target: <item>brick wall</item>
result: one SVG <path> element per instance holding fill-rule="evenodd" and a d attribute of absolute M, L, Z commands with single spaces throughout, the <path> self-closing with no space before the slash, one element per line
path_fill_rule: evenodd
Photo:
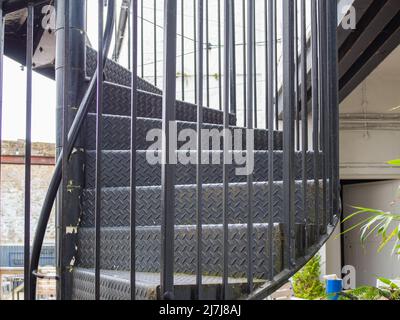
<path fill-rule="evenodd" d="M 24 149 L 25 147 L 24 141 L 3 141 L 2 147 L 1 186 L 0 237 L 0 242 L 2 245 L 9 244 L 22 244 L 24 237 L 24 178 L 25 172 L 23 162 Z M 32 215 L 31 230 L 32 239 L 43 202 L 54 168 L 54 164 L 55 148 L 54 144 L 42 143 L 33 143 L 32 148 L 32 155 L 36 158 L 32 167 L 32 181 L 31 196 L 32 202 L 31 211 Z M 53 210 L 46 238 L 46 242 L 54 242 L 55 236 L 55 218 Z"/>

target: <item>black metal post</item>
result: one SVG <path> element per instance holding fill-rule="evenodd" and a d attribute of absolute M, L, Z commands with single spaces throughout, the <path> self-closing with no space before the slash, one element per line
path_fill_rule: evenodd
<path fill-rule="evenodd" d="M 276 0 L 273 0 L 273 20 L 272 24 L 274 29 L 273 33 L 274 39 L 273 38 L 274 48 L 274 62 L 273 66 L 275 95 L 275 124 L 276 130 L 279 130 L 279 97 L 278 76 L 278 20 L 277 14 L 278 16 Z"/>
<path fill-rule="evenodd" d="M 218 5 L 217 3 L 218 9 L 218 17 L 217 21 L 218 27 L 218 86 L 219 92 L 218 90 L 219 96 L 219 110 L 222 110 L 223 101 L 222 100 L 223 96 L 222 89 L 222 60 L 221 31 L 222 28 L 221 23 L 221 0 L 218 0 Z"/>
<path fill-rule="evenodd" d="M 32 78 L 33 56 L 33 43 L 34 21 L 34 7 L 33 3 L 29 3 L 28 8 L 27 30 L 26 53 L 26 68 L 27 72 L 26 85 L 26 127 L 25 150 L 25 200 L 24 198 L 25 206 L 24 229 L 24 300 L 30 300 L 30 281 L 31 275 L 29 271 L 30 269 L 30 234 L 31 212 L 31 161 L 32 147 L 31 143 L 32 125 Z"/>
<path fill-rule="evenodd" d="M 102 119 L 103 115 L 103 58 L 103 46 L 104 36 L 103 32 L 104 18 L 104 0 L 98 0 L 98 47 L 97 58 L 98 72 L 99 76 L 97 78 L 97 95 L 96 99 L 97 103 L 96 126 L 96 159 L 95 204 L 95 300 L 100 300 L 101 294 L 100 290 L 101 254 L 101 203 L 102 185 L 101 187 L 102 165 L 102 147 L 103 127 L 103 123 Z"/>
<path fill-rule="evenodd" d="M 332 193 L 332 209 L 330 221 L 333 225 L 335 217 L 340 217 L 341 212 L 339 212 L 340 194 L 339 160 L 339 119 L 338 74 L 338 60 L 337 37 L 337 5 L 336 1 L 328 1 L 328 42 L 329 50 L 328 49 L 329 56 L 328 58 L 329 62 L 329 80 L 330 96 L 329 100 L 331 125 L 330 124 L 331 135 L 329 138 L 331 142 L 331 152 L 330 159 L 331 157 Z"/>
<path fill-rule="evenodd" d="M 307 45 L 306 4 L 306 0 L 301 0 L 300 16 L 301 18 L 301 56 L 300 69 L 301 92 L 300 92 L 302 127 L 301 125 L 302 157 L 302 203 L 304 215 L 305 233 L 305 237 L 304 242 L 305 248 L 308 248 L 308 236 L 309 214 L 307 208 L 307 176 L 308 168 L 307 164 L 308 142 L 309 142 L 308 135 L 308 98 L 307 91 L 308 93 L 307 60 Z"/>
<path fill-rule="evenodd" d="M 327 116 L 326 108 L 328 104 L 327 98 L 328 96 L 326 76 L 328 71 L 327 60 L 328 51 L 327 50 L 326 23 L 326 1 L 318 1 L 318 18 L 319 23 L 318 27 L 319 37 L 319 64 L 320 62 L 319 71 L 319 80 L 320 125 L 320 148 L 322 152 L 321 156 L 322 168 L 321 176 L 322 180 L 322 213 L 321 222 L 319 230 L 320 234 L 326 232 L 327 216 L 327 200 L 329 196 L 327 188 L 328 188 L 327 174 L 329 170 L 327 163 L 329 155 L 328 145 L 329 141 L 328 136 L 329 124 Z"/>
<path fill-rule="evenodd" d="M 66 13 L 66 2 L 60 0 L 56 2 L 57 19 L 55 32 L 56 36 L 56 64 L 55 69 L 57 97 L 57 135 L 56 140 L 57 155 L 62 157 L 63 151 L 72 149 L 69 144 L 64 144 L 63 121 L 65 101 L 69 107 L 68 117 L 69 130 L 79 112 L 75 107 L 80 105 L 86 88 L 85 75 L 86 19 L 86 1 L 69 1 L 69 14 Z M 80 198 L 84 181 L 82 170 L 84 163 L 84 139 L 85 133 L 82 129 L 74 140 L 75 153 L 69 154 L 68 163 L 68 172 L 66 173 L 60 170 L 64 177 L 68 177 L 68 192 L 63 194 L 63 189 L 58 194 L 56 217 L 56 241 L 57 273 L 59 280 L 57 284 L 57 298 L 61 300 L 70 300 L 72 293 L 72 282 L 71 263 L 75 259 L 76 249 L 76 233 L 66 233 L 67 226 L 78 226 L 81 214 Z M 64 61 L 67 48 L 65 46 L 67 40 L 74 49 L 69 56 L 68 66 Z M 69 16 L 69 31 L 65 31 L 65 16 Z M 69 39 L 65 39 L 65 33 L 69 34 Z M 67 77 L 68 85 L 63 84 Z M 64 92 L 68 86 L 69 92 Z M 68 94 L 68 101 L 64 98 Z M 52 203 L 45 203 L 51 206 Z"/>
<path fill-rule="evenodd" d="M 203 124 L 203 54 L 203 50 L 198 50 L 197 55 L 198 64 L 197 77 L 198 75 L 197 84 L 198 85 L 197 92 L 198 95 L 196 100 L 197 102 L 197 164 L 196 168 L 197 186 L 197 207 L 196 205 L 197 213 L 197 264 L 196 274 L 197 290 L 197 297 L 200 301 L 202 297 L 202 202 L 202 187 L 203 183 L 202 174 L 202 136 L 201 131 Z M 203 15 L 204 11 L 203 0 L 198 0 L 197 19 L 197 30 L 198 34 L 197 37 L 201 48 L 202 47 L 203 39 Z"/>
<path fill-rule="evenodd" d="M 247 48 L 246 45 L 246 33 L 247 35 L 246 28 L 246 0 L 242 0 L 242 14 L 243 34 L 242 33 L 243 41 L 243 115 L 244 121 L 243 126 L 245 126 L 247 122 L 247 71 L 247 67 L 246 62 L 247 58 L 246 53 Z"/>
<path fill-rule="evenodd" d="M 174 234 L 175 212 L 175 165 L 170 163 L 171 157 L 175 157 L 176 149 L 171 143 L 175 139 L 169 125 L 176 123 L 176 112 L 175 108 L 176 98 L 176 42 L 177 20 L 177 0 L 165 0 L 164 17 L 164 63 L 163 108 L 162 127 L 164 135 L 162 143 L 162 152 L 163 156 L 162 171 L 162 217 L 161 240 L 161 293 L 164 299 L 173 299 L 174 293 Z"/>
<path fill-rule="evenodd" d="M 131 50 L 132 56 L 130 57 L 132 69 L 131 86 L 131 145 L 130 190 L 130 240 L 131 254 L 130 258 L 131 268 L 130 278 L 131 290 L 131 300 L 136 300 L 136 153 L 137 149 L 136 140 L 136 133 L 137 129 L 136 125 L 137 119 L 137 110 L 138 102 L 137 91 L 138 83 L 137 85 L 138 71 L 138 22 L 137 18 L 138 14 L 138 0 L 131 0 L 131 18 L 132 16 L 131 33 L 132 37 L 131 44 Z"/>
<path fill-rule="evenodd" d="M 274 17 L 273 4 L 273 0 L 266 0 L 267 6 L 267 14 L 266 18 L 267 24 L 267 64 L 266 62 L 267 68 L 266 73 L 268 78 L 267 85 L 267 99 L 268 121 L 268 196 L 268 246 L 269 262 L 268 264 L 269 272 L 268 276 L 269 280 L 273 280 L 274 274 L 274 265 L 273 250 L 274 246 L 273 242 L 274 206 L 273 207 L 274 199 L 274 120 L 275 122 L 274 113 L 274 35 L 274 28 L 272 24 Z"/>
<path fill-rule="evenodd" d="M 295 188 L 294 167 L 295 167 L 294 158 L 294 81 L 293 81 L 295 73 L 294 66 L 294 0 L 287 0 L 282 3 L 283 9 L 283 120 L 284 124 L 283 137 L 283 162 L 284 166 L 283 179 L 283 204 L 285 241 L 284 246 L 284 264 L 286 268 L 291 269 L 295 263 L 295 235 L 294 222 L 295 210 L 294 203 Z"/>
<path fill-rule="evenodd" d="M 247 37 L 248 41 L 247 50 L 247 92 L 250 93 L 254 92 L 254 87 L 255 79 L 254 74 L 255 70 L 254 65 L 255 49 L 254 51 L 255 43 L 255 35 L 254 31 L 255 17 L 255 0 L 248 0 L 247 7 Z M 248 288 L 249 292 L 253 292 L 253 205 L 254 201 L 253 178 L 253 173 L 247 175 L 248 210 L 247 225 L 247 257 L 248 261 L 247 276 Z M 249 94 L 247 97 L 247 119 L 246 130 L 253 130 L 254 126 L 254 118 L 253 109 L 255 96 Z M 250 147 L 250 142 L 246 140 L 247 159 L 251 162 L 251 153 L 255 152 Z"/>
<path fill-rule="evenodd" d="M 154 48 L 154 53 L 153 51 L 154 59 L 154 85 L 157 86 L 158 84 L 158 78 L 157 59 L 158 55 L 157 54 L 157 0 L 154 0 L 153 22 L 153 36 L 154 44 L 153 42 Z"/>
<path fill-rule="evenodd" d="M 235 15 L 235 1 L 233 1 L 232 0 L 230 9 L 231 13 L 231 39 L 230 46 L 231 44 L 230 53 L 231 57 L 230 68 L 230 96 L 231 102 L 230 111 L 232 114 L 236 114 L 236 107 L 237 109 L 236 100 L 236 51 L 235 20 L 236 22 Z"/>
<path fill-rule="evenodd" d="M 144 78 L 144 0 L 141 0 L 141 77 Z"/>
<path fill-rule="evenodd" d="M 205 14 L 206 42 L 206 102 L 208 107 L 210 107 L 210 49 L 211 49 L 209 41 L 209 0 L 205 0 L 205 6 L 206 6 L 205 10 Z"/>
<path fill-rule="evenodd" d="M 2 140 L 3 136 L 2 132 L 3 126 L 2 127 L 3 115 L 3 93 L 4 65 L 4 22 L 2 2 L 0 5 L 0 160 L 2 157 Z M 2 167 L 2 161 L 0 161 L 0 195 L 1 195 L 2 185 L 1 187 Z M 2 204 L 1 200 L 1 197 L 0 198 L 0 209 Z M 0 217 L 0 226 L 2 225 L 1 222 L 1 214 Z M 1 238 L 0 240 L 0 246 L 1 244 Z"/>
<path fill-rule="evenodd" d="M 197 89 L 198 91 L 197 80 L 198 82 L 197 69 L 197 49 L 200 48 L 200 51 L 203 46 L 201 42 L 198 47 L 197 43 L 198 39 L 197 38 L 197 10 L 196 6 L 197 0 L 193 0 L 193 18 L 194 16 L 193 23 L 193 34 L 194 34 L 193 38 L 194 58 L 194 80 L 195 96 L 194 103 L 197 104 L 197 100 L 198 94 Z"/>
<path fill-rule="evenodd" d="M 320 208 L 319 189 L 320 185 L 319 180 L 320 173 L 319 172 L 319 83 L 318 79 L 319 71 L 319 66 L 318 47 L 319 43 L 318 38 L 317 0 L 312 0 L 311 5 L 311 25 L 312 33 L 311 37 L 312 57 L 312 68 L 311 72 L 312 92 L 312 124 L 313 148 L 314 182 L 315 194 L 314 192 L 315 200 L 315 204 L 314 208 L 315 212 L 315 221 L 314 219 L 315 227 L 314 240 L 317 241 L 319 234 L 319 224 Z"/>
<path fill-rule="evenodd" d="M 181 89 L 182 101 L 185 101 L 185 25 L 184 27 L 185 20 L 184 11 L 185 13 L 185 8 L 184 1 L 186 0 L 181 0 L 181 77 L 182 75 L 181 82 Z"/>
<path fill-rule="evenodd" d="M 231 0 L 224 0 L 224 77 L 223 90 L 224 100 L 223 98 L 224 106 L 224 119 L 223 124 L 224 128 L 223 159 L 224 162 L 223 167 L 223 264 L 222 295 L 222 299 L 226 300 L 228 296 L 228 289 L 229 259 L 229 222 L 228 218 L 229 210 L 228 206 L 229 192 L 229 166 L 227 160 L 229 156 L 230 148 L 229 133 L 228 135 L 229 125 L 230 99 L 230 79 L 229 75 L 230 69 L 230 42 L 231 38 L 230 33 L 230 12 Z"/>
<path fill-rule="evenodd" d="M 71 67 L 70 44 L 70 0 L 64 0 L 64 10 L 65 8 L 63 31 L 64 29 L 64 43 L 63 57 L 64 69 L 62 83 L 62 125 L 61 123 L 62 131 L 62 145 L 64 150 L 68 149 L 68 134 L 70 126 L 70 114 L 70 82 L 71 72 L 70 65 Z M 62 152 L 62 170 L 61 191 L 59 194 L 60 204 L 62 212 L 68 212 L 68 176 L 69 154 L 66 152 Z M 61 219 L 61 225 L 64 225 L 64 217 L 62 214 Z"/>

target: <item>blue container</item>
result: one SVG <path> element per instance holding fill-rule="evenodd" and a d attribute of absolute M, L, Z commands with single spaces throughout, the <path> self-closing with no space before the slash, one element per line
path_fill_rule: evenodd
<path fill-rule="evenodd" d="M 339 298 L 339 297 L 338 293 L 342 292 L 343 288 L 343 284 L 342 280 L 326 280 L 326 293 L 328 297 L 328 300 L 338 300 Z"/>

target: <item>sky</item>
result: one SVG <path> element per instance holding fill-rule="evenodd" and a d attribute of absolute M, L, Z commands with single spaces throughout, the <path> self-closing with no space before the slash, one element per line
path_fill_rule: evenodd
<path fill-rule="evenodd" d="M 4 96 L 3 105 L 3 140 L 10 140 L 25 139 L 26 89 L 26 68 L 22 68 L 21 65 L 6 57 L 4 59 L 4 82 L 3 92 Z M 34 72 L 33 77 L 32 134 L 32 141 L 39 142 L 55 142 L 55 82 L 44 77 Z"/>

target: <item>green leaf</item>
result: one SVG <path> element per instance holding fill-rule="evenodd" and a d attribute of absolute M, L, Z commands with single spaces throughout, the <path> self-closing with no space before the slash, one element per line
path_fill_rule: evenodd
<path fill-rule="evenodd" d="M 389 237 L 384 238 L 384 240 L 380 246 L 378 250 L 378 252 L 381 252 L 386 245 L 396 236 L 398 232 L 398 228 L 396 228 L 389 236 Z"/>
<path fill-rule="evenodd" d="M 391 288 L 394 289 L 400 289 L 400 287 L 395 284 L 394 282 L 389 279 L 381 277 L 378 277 L 378 280 L 387 285 Z"/>
<path fill-rule="evenodd" d="M 387 164 L 395 166 L 400 166 L 400 159 L 397 159 L 389 161 L 388 160 Z"/>

